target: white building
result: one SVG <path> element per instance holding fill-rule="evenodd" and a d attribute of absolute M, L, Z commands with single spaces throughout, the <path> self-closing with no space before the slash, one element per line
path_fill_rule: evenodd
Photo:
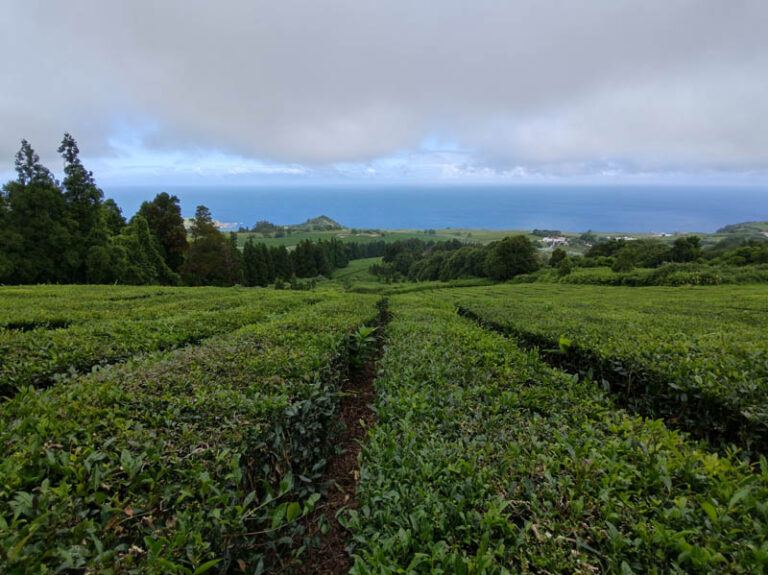
<path fill-rule="evenodd" d="M 543 237 L 541 240 L 542 243 L 546 244 L 550 247 L 559 246 L 561 245 L 566 246 L 568 245 L 568 241 L 566 237 L 558 236 L 560 237 Z"/>

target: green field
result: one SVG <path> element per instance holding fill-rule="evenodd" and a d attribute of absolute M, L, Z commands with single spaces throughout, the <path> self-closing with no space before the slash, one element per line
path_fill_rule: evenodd
<path fill-rule="evenodd" d="M 328 477 L 340 452 L 340 413 L 349 399 L 348 387 L 373 355 L 372 326 L 382 338 L 382 356 L 369 372 L 375 387 L 375 423 L 367 431 L 359 460 L 349 472 L 359 479 L 356 494 L 337 513 L 346 530 L 336 552 L 348 554 L 351 573 L 761 573 L 768 569 L 768 464 L 765 459 L 768 418 L 768 288 L 761 286 L 658 288 L 623 288 L 556 284 L 492 285 L 480 280 L 389 284 L 374 281 L 367 269 L 376 259 L 355 261 L 309 292 L 260 288 L 186 288 L 83 286 L 0 287 L 0 573 L 231 573 L 292 572 L 316 549 L 332 553 L 324 537 L 334 518 L 328 507 L 341 478 Z M 389 323 L 380 311 L 382 297 L 388 297 Z"/>
<path fill-rule="evenodd" d="M 497 230 L 462 228 L 443 228 L 431 230 L 395 229 L 357 230 L 352 228 L 344 227 L 342 229 L 325 231 L 308 231 L 301 229 L 292 229 L 289 235 L 279 237 L 249 232 L 238 233 L 238 244 L 241 249 L 249 237 L 270 246 L 294 246 L 303 240 L 329 240 L 335 238 L 345 242 L 368 243 L 378 241 L 391 242 L 415 238 L 424 241 L 441 241 L 458 240 L 463 242 L 485 244 L 502 239 L 507 236 L 524 235 L 534 242 L 542 238 L 533 234 L 531 230 Z M 723 239 L 735 240 L 765 239 L 765 233 L 768 233 L 768 222 L 750 222 L 727 227 L 728 231 L 719 233 L 696 233 L 701 239 L 702 246 L 709 249 Z M 678 237 L 691 234 L 683 234 L 676 236 L 669 235 L 661 237 L 657 234 L 602 231 L 597 232 L 589 231 L 596 237 L 602 238 L 627 236 L 638 239 L 658 239 L 670 245 Z M 571 253 L 584 253 L 588 248 L 588 244 L 580 240 L 581 232 L 563 231 L 559 233 L 568 239 L 569 243 L 567 250 Z"/>
<path fill-rule="evenodd" d="M 378 278 L 369 272 L 370 266 L 381 261 L 381 258 L 363 258 L 365 259 L 354 260 L 349 263 L 347 267 L 336 270 L 333 275 L 333 281 L 345 284 L 355 284 L 364 283 L 369 284 L 378 282 Z"/>
<path fill-rule="evenodd" d="M 329 240 L 335 238 L 345 242 L 368 243 L 378 241 L 391 242 L 416 238 L 425 241 L 445 241 L 457 239 L 464 242 L 475 242 L 483 244 L 502 239 L 508 235 L 523 234 L 528 234 L 528 232 L 516 230 L 452 229 L 448 228 L 433 230 L 414 230 L 402 229 L 367 230 L 354 233 L 349 227 L 341 230 L 323 231 L 295 231 L 283 237 L 268 237 L 258 233 L 246 232 L 238 233 L 238 244 L 241 248 L 250 237 L 269 246 L 293 246 L 304 240 Z"/>

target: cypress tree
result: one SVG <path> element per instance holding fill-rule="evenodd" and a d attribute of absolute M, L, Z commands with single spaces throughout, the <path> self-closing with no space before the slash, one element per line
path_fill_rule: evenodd
<path fill-rule="evenodd" d="M 146 219 L 151 232 L 159 241 L 161 253 L 165 261 L 170 268 L 176 270 L 183 264 L 185 255 L 188 248 L 187 235 L 182 216 L 178 197 L 163 192 L 156 195 L 152 201 L 143 202 L 138 212 Z"/>
<path fill-rule="evenodd" d="M 263 260 L 265 267 L 265 283 L 262 285 L 268 285 L 275 281 L 276 277 L 275 269 L 272 260 L 270 251 L 264 243 L 259 243 L 259 249 L 261 253 L 261 259 Z"/>
<path fill-rule="evenodd" d="M 254 244 L 252 237 L 249 237 L 244 245 L 243 254 L 243 273 L 245 285 L 249 286 L 253 286 L 257 285 L 258 263 L 257 264 L 258 249 Z"/>
<path fill-rule="evenodd" d="M 67 260 L 72 243 L 67 218 L 66 202 L 51 172 L 39 162 L 39 157 L 26 140 L 22 140 L 20 149 L 15 158 L 16 180 L 8 183 L 4 186 L 2 205 L 3 214 L 2 249 L 3 253 L 0 274 L 4 281 L 12 283 L 68 282 L 73 280 L 67 272 Z"/>
<path fill-rule="evenodd" d="M 87 281 L 87 263 L 89 251 L 93 248 L 104 248 L 108 241 L 108 229 L 104 220 L 102 207 L 103 193 L 96 185 L 91 172 L 86 170 L 79 158 L 79 150 L 76 142 L 70 134 L 66 133 L 57 151 L 63 156 L 65 177 L 63 181 L 64 195 L 67 205 L 72 228 L 72 254 L 69 261 L 72 266 L 72 279 L 77 282 Z"/>

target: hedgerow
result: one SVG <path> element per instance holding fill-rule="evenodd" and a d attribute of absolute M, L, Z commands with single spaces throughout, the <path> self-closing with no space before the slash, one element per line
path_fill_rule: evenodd
<path fill-rule="evenodd" d="M 591 285 L 631 286 L 635 287 L 646 286 L 704 286 L 734 284 L 751 284 L 768 282 L 768 265 L 747 265 L 741 266 L 718 264 L 686 263 L 666 263 L 657 268 L 638 268 L 624 272 L 615 272 L 609 267 L 576 267 L 567 274 L 560 274 L 557 270 L 545 269 L 527 276 L 519 276 L 515 281 L 522 283 L 533 281 Z"/>
<path fill-rule="evenodd" d="M 546 366 L 534 351 L 523 351 L 510 340 L 455 315 L 444 297 L 422 294 L 391 298 L 393 313 L 377 384 L 377 420 L 363 449 L 358 509 L 346 515 L 354 540 L 355 565 L 351 573 L 661 573 L 762 573 L 768 565 L 768 466 L 763 457 L 757 467 L 733 457 L 716 455 L 692 444 L 657 420 L 647 420 L 619 410 L 597 385 Z"/>
<path fill-rule="evenodd" d="M 0 288 L 3 305 L 0 309 L 0 328 L 25 331 L 41 328 L 52 329 L 113 318 L 117 315 L 124 319 L 151 319 L 198 311 L 212 311 L 240 306 L 254 301 L 253 292 L 244 289 L 208 288 L 190 289 L 153 286 L 130 286 L 78 285 L 74 286 L 40 285 L 36 286 L 16 286 Z"/>
<path fill-rule="evenodd" d="M 74 571 L 97 573 L 202 573 L 208 570 L 256 573 L 275 561 L 301 553 L 303 532 L 302 518 L 321 498 L 319 479 L 326 457 L 333 452 L 339 397 L 348 366 L 348 334 L 375 316 L 374 300 L 365 296 L 327 297 L 314 306 L 301 308 L 187 348 L 109 367 L 43 390 L 27 387 L 0 407 L 0 549 L 5 562 L 0 571 L 17 574 Z"/>
<path fill-rule="evenodd" d="M 176 348 L 262 320 L 270 313 L 276 313 L 317 300 L 317 296 L 253 290 L 246 297 L 214 303 L 209 301 L 203 310 L 187 309 L 183 307 L 153 310 L 149 316 L 136 318 L 136 308 L 141 309 L 147 300 L 140 300 L 112 311 L 107 318 L 86 323 L 77 323 L 65 328 L 56 329 L 38 328 L 27 331 L 0 328 L 0 397 L 13 395 L 18 389 L 27 386 L 48 386 L 60 377 L 91 370 L 95 366 L 111 363 L 129 358 L 137 354 Z M 218 295 L 211 293 L 213 301 Z"/>
<path fill-rule="evenodd" d="M 500 287 L 489 290 L 467 290 L 456 300 L 461 308 L 487 325 L 513 335 L 526 344 L 538 346 L 553 360 L 573 371 L 590 374 L 621 396 L 628 407 L 647 415 L 664 418 L 717 444 L 734 442 L 762 453 L 768 441 L 768 345 L 765 336 L 768 320 L 764 288 L 731 287 L 679 290 L 664 288 L 633 289 L 529 285 Z"/>

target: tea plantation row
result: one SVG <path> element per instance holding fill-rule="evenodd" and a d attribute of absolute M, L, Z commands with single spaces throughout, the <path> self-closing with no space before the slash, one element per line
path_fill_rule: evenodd
<path fill-rule="evenodd" d="M 461 290 L 454 300 L 461 310 L 486 325 L 515 337 L 524 344 L 538 347 L 559 365 L 596 378 L 622 397 L 623 404 L 643 414 L 663 418 L 716 444 L 733 442 L 762 454 L 768 446 L 768 292 L 763 286 L 691 288 L 617 288 L 545 285 L 538 284 Z"/>
<path fill-rule="evenodd" d="M 131 288 L 124 291 L 129 299 L 89 298 L 92 290 L 103 296 L 109 288 L 83 290 L 79 299 L 86 303 L 76 305 L 74 311 L 58 310 L 53 313 L 66 327 L 51 329 L 46 325 L 29 330 L 0 329 L 0 396 L 12 396 L 20 387 L 29 386 L 43 387 L 66 375 L 90 370 L 95 366 L 121 361 L 138 354 L 176 348 L 259 321 L 270 315 L 317 301 L 318 297 L 311 294 L 292 292 L 272 292 L 261 290 L 228 290 L 220 289 L 170 290 L 156 294 L 158 288 Z M 32 288 L 28 296 L 20 301 L 9 298 L 8 290 L 3 290 L 2 299 L 15 303 L 17 324 L 26 318 L 43 316 L 49 308 L 49 299 L 57 300 L 56 293 L 46 294 L 52 288 Z M 96 319 L 88 322 L 81 321 L 91 307 Z M 75 295 L 80 288 L 66 287 L 61 292 Z M 63 301 L 70 302 L 73 298 L 64 296 Z"/>
<path fill-rule="evenodd" d="M 214 311 L 243 305 L 254 300 L 254 294 L 246 289 L 201 288 L 191 289 L 151 286 L 119 286 L 85 285 L 73 286 L 42 285 L 38 286 L 4 286 L 0 292 L 3 305 L 0 309 L 0 328 L 27 331 L 40 328 L 54 328 L 112 318 L 117 314 L 122 319 L 153 319 L 161 315 L 166 316 L 195 311 Z"/>
<path fill-rule="evenodd" d="M 531 285 L 435 289 L 435 285 L 411 284 L 391 292 L 391 322 L 376 382 L 376 422 L 363 446 L 357 503 L 340 515 L 352 534 L 353 573 L 759 573 L 768 570 L 768 464 L 759 450 L 764 410 L 767 297 L 764 288 L 640 289 Z M 378 296 L 337 292 L 329 285 L 311 293 L 253 289 L 39 287 L 2 289 L 0 341 L 0 481 L 0 573 L 231 573 L 292 570 L 313 542 L 307 516 L 325 502 L 321 477 L 339 436 L 339 409 L 350 366 L 369 356 L 354 343 L 375 320 Z M 695 443 L 658 420 L 647 420 L 623 410 L 622 405 L 667 419 L 725 442 L 735 438 L 752 448 L 752 463 L 744 453 Z M 554 357 L 575 376 L 549 366 L 544 357 Z M 594 377 L 621 393 L 607 393 Z"/>
<path fill-rule="evenodd" d="M 359 508 L 346 516 L 354 537 L 356 561 L 352 573 L 763 573 L 768 567 L 768 465 L 764 459 L 752 466 L 735 457 L 720 456 L 692 444 L 657 420 L 646 420 L 618 409 L 600 387 L 547 366 L 534 351 L 521 350 L 513 341 L 457 316 L 445 293 L 403 295 L 390 299 L 394 319 L 388 328 L 388 341 L 377 381 L 377 422 L 363 448 Z"/>
<path fill-rule="evenodd" d="M 333 453 L 341 388 L 347 376 L 349 335 L 376 315 L 373 296 L 323 296 L 315 304 L 267 317 L 268 312 L 307 302 L 300 297 L 253 289 L 265 300 L 246 315 L 239 323 L 263 321 L 173 352 L 159 353 L 103 369 L 42 390 L 25 387 L 0 407 L 0 572 L 17 574 L 58 572 L 147 573 L 259 572 L 262 566 L 289 560 L 304 544 L 304 522 L 299 520 L 321 499 L 319 479 L 327 456 Z"/>

